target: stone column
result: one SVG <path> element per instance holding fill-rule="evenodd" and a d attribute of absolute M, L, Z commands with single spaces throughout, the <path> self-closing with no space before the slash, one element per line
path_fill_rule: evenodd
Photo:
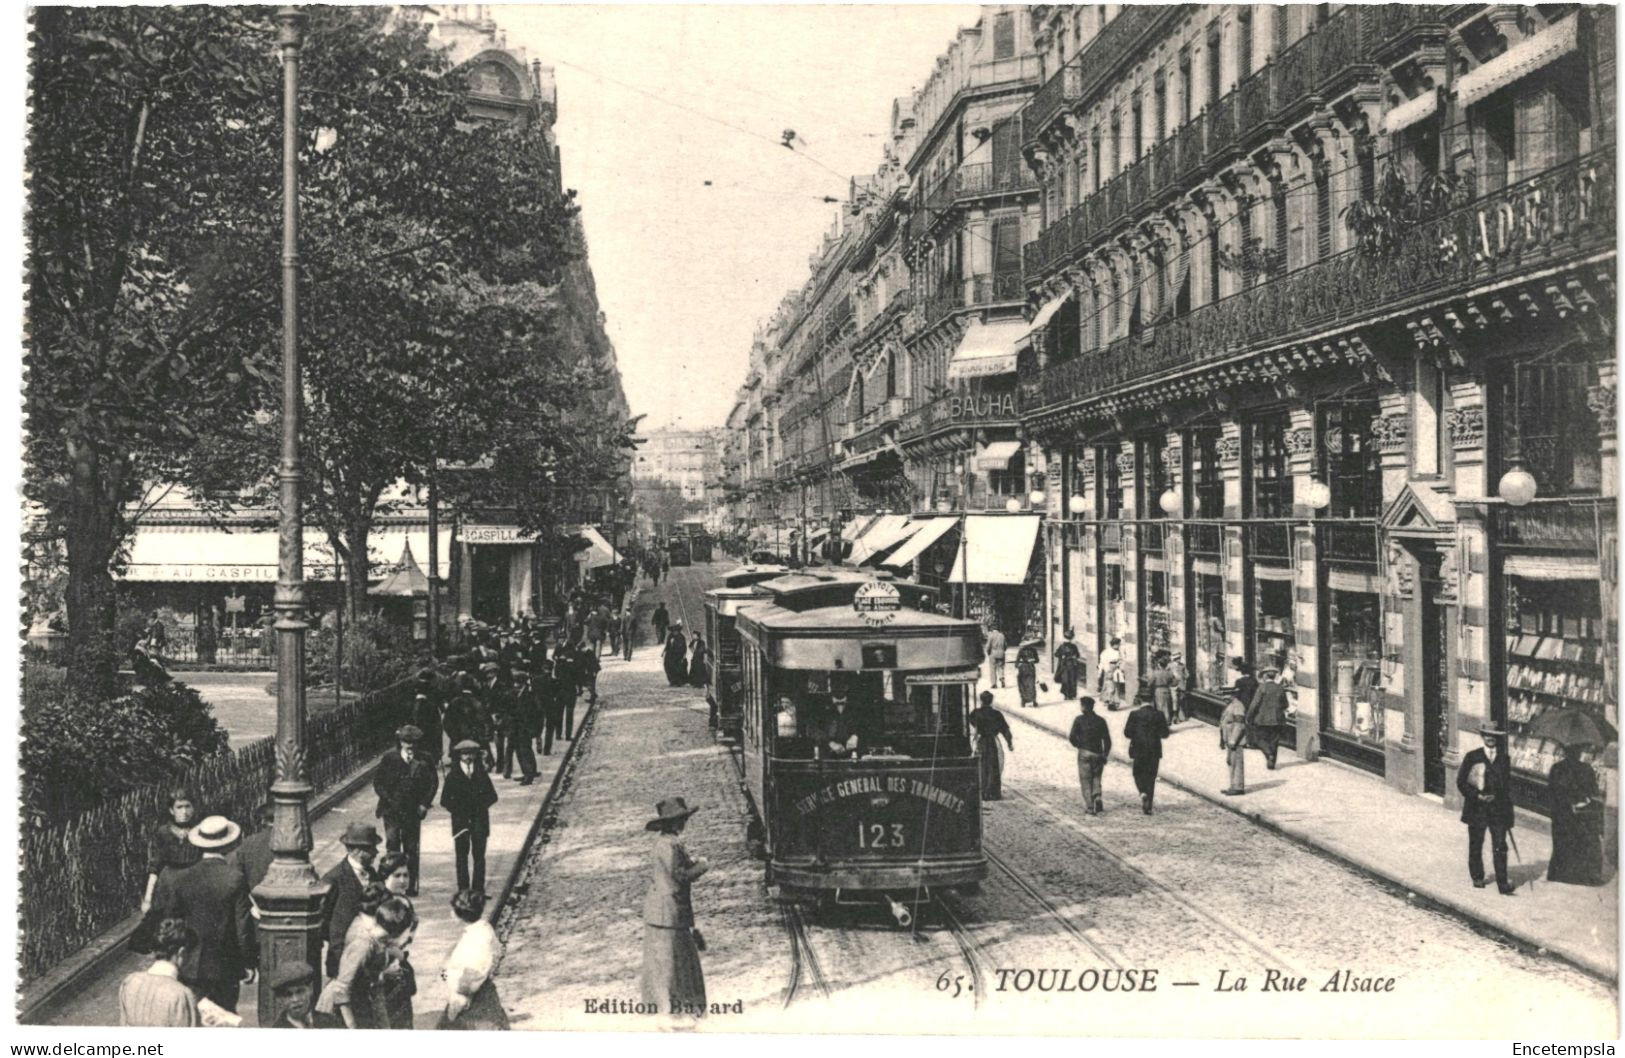
<path fill-rule="evenodd" d="M 1297 709 L 1297 744 L 1299 755 L 1307 760 L 1316 760 L 1319 754 L 1319 610 L 1318 606 L 1319 574 L 1318 546 L 1313 526 L 1305 523 L 1292 529 L 1294 625 L 1298 654 L 1294 693 Z M 1293 517 L 1308 519 L 1316 512 L 1307 504 L 1307 492 L 1316 474 L 1316 440 L 1315 417 L 1312 405 L 1291 408 L 1287 439 L 1288 467 L 1293 483 Z"/>
<path fill-rule="evenodd" d="M 1224 592 L 1225 638 L 1228 654 L 1248 654 L 1246 645 L 1248 609 L 1254 604 L 1248 586 L 1244 555 L 1244 527 L 1234 524 L 1223 526 L 1220 542 L 1219 570 Z M 1223 486 L 1223 515 L 1227 518 L 1240 518 L 1242 509 L 1241 454 L 1242 434 L 1240 421 L 1232 415 L 1222 424 L 1217 449 Z"/>
<path fill-rule="evenodd" d="M 1127 687 L 1131 696 L 1142 672 L 1139 658 L 1140 632 L 1140 583 L 1137 527 L 1129 520 L 1137 517 L 1137 461 L 1135 457 L 1135 443 L 1124 439 L 1116 450 L 1123 499 L 1119 551 L 1122 573 L 1123 600 L 1122 649 Z"/>
<path fill-rule="evenodd" d="M 1443 758 L 1446 772 L 1445 797 L 1447 804 L 1459 806 L 1461 799 L 1451 779 L 1464 753 L 1477 746 L 1477 727 L 1491 716 L 1491 636 L 1501 625 L 1498 614 L 1491 619 L 1490 541 L 1488 508 L 1478 502 L 1493 493 L 1494 483 L 1487 480 L 1487 452 L 1485 423 L 1487 387 L 1480 377 L 1453 379 L 1451 385 L 1452 406 L 1446 417 L 1453 460 L 1457 523 L 1458 551 L 1455 573 L 1459 603 L 1458 656 L 1448 697 L 1454 715 L 1444 718 L 1451 731 Z"/>

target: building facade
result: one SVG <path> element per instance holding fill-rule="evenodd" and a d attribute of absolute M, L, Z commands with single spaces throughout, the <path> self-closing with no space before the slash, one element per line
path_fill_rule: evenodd
<path fill-rule="evenodd" d="M 694 430 L 652 430 L 642 437 L 637 454 L 631 462 L 630 473 L 635 486 L 639 483 L 664 483 L 676 486 L 686 501 L 702 505 L 707 511 L 720 502 L 720 494 L 724 431 L 716 429 Z"/>
<path fill-rule="evenodd" d="M 1134 678 L 1160 649 L 1185 662 L 1196 708 L 1217 714 L 1236 675 L 1229 658 L 1281 669 L 1296 705 L 1296 747 L 1368 770 L 1403 790 L 1457 799 L 1452 775 L 1485 720 L 1507 727 L 1520 804 L 1543 811 L 1554 746 L 1529 730 L 1542 713 L 1571 710 L 1617 725 L 1614 112 L 1613 10 L 1574 6 L 1384 5 L 1204 6 L 1031 10 L 1040 36 L 1083 17 L 1095 35 L 1048 78 L 1022 112 L 1023 151 L 1040 183 L 1041 230 L 1023 249 L 1032 307 L 1043 317 L 1020 380 L 1022 423 L 1048 467 L 1048 637 L 1074 625 L 1088 662 L 1115 636 Z"/>

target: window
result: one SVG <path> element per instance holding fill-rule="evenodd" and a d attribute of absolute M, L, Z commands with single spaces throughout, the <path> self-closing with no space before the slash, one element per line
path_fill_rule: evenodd
<path fill-rule="evenodd" d="M 1289 217 L 1287 192 L 1284 183 L 1273 183 L 1272 188 L 1272 210 L 1274 225 L 1274 237 L 1273 248 L 1276 262 L 1280 270 L 1284 271 L 1290 268 L 1289 253 Z"/>
<path fill-rule="evenodd" d="M 1206 102 L 1209 106 L 1217 102 L 1221 94 L 1221 61 L 1220 54 L 1222 33 L 1220 25 L 1216 22 L 1209 26 L 1206 60 L 1208 87 L 1208 96 Z"/>
<path fill-rule="evenodd" d="M 886 398 L 891 399 L 897 395 L 897 384 L 896 357 L 891 353 L 886 353 Z"/>
<path fill-rule="evenodd" d="M 1322 413 L 1321 456 L 1325 478 L 1332 492 L 1328 516 L 1338 518 L 1374 518 L 1380 513 L 1382 500 L 1382 481 L 1380 454 L 1373 440 L 1371 426 L 1379 411 L 1374 400 L 1329 403 Z"/>
<path fill-rule="evenodd" d="M 1497 372 L 1497 393 L 1501 410 L 1501 429 L 1496 435 L 1504 447 L 1493 481 L 1516 459 L 1536 478 L 1541 494 L 1596 493 L 1601 486 L 1600 440 L 1597 417 L 1587 405 L 1587 392 L 1598 383 L 1597 367 L 1578 346 L 1569 346 L 1545 361 L 1503 366 Z"/>
<path fill-rule="evenodd" d="M 1503 90 L 1494 94 L 1476 108 L 1480 121 L 1484 188 L 1486 192 L 1496 190 L 1518 179 L 1515 92 Z"/>
<path fill-rule="evenodd" d="M 1429 356 L 1418 356 L 1415 360 L 1412 423 L 1413 468 L 1418 475 L 1443 475 L 1450 451 L 1450 444 L 1446 427 L 1446 414 L 1449 403 L 1448 375 Z"/>
<path fill-rule="evenodd" d="M 1124 169 L 1123 153 L 1123 145 L 1120 113 L 1114 110 L 1111 115 L 1110 124 L 1111 172 L 1114 177 Z"/>
<path fill-rule="evenodd" d="M 1248 516 L 1258 518 L 1281 518 L 1291 516 L 1292 484 L 1287 465 L 1286 441 L 1289 425 L 1288 415 L 1284 410 L 1254 417 L 1248 424 L 1250 468 L 1244 476 L 1248 502 Z"/>
<path fill-rule="evenodd" d="M 1217 223 L 1210 223 L 1208 237 L 1208 257 L 1210 285 L 1209 294 L 1209 302 L 1217 302 L 1221 298 L 1220 285 L 1219 237 Z"/>
<path fill-rule="evenodd" d="M 1121 516 L 1123 495 L 1121 475 L 1118 460 L 1121 450 L 1115 446 L 1101 446 L 1096 449 L 1096 458 L 1099 469 L 1101 485 L 1097 502 L 1097 516 L 1107 519 L 1115 519 Z"/>
<path fill-rule="evenodd" d="M 1160 143 L 1167 134 L 1167 91 L 1166 76 L 1164 72 L 1160 70 L 1155 73 L 1154 86 L 1154 123 L 1153 130 L 1154 142 Z"/>
<path fill-rule="evenodd" d="M 1156 519 L 1166 517 L 1160 506 L 1160 498 L 1168 486 L 1167 468 L 1163 458 L 1165 441 L 1161 438 L 1153 436 L 1139 441 L 1136 446 L 1140 469 L 1138 504 L 1138 517 Z"/>
<path fill-rule="evenodd" d="M 1217 426 L 1190 431 L 1189 440 L 1191 463 L 1191 514 L 1195 518 L 1216 519 L 1223 517 L 1223 482 L 1219 463 L 1218 448 L 1220 432 Z"/>
<path fill-rule="evenodd" d="M 999 14 L 995 17 L 993 31 L 994 59 L 1000 59 L 1009 58 L 1015 55 L 1015 27 L 1013 14 L 1007 12 Z"/>
<path fill-rule="evenodd" d="M 1100 128 L 1096 126 L 1091 132 L 1090 143 L 1090 151 L 1092 159 L 1092 190 L 1098 192 L 1100 188 L 1102 179 L 1102 153 Z"/>
<path fill-rule="evenodd" d="M 1236 56 L 1237 78 L 1238 82 L 1250 76 L 1252 71 L 1253 39 L 1253 28 L 1252 13 L 1249 8 L 1243 7 L 1238 10 L 1237 18 L 1238 26 Z"/>
<path fill-rule="evenodd" d="M 1289 33 L 1289 9 L 1285 4 L 1274 6 L 1273 30 L 1274 34 L 1273 47 L 1273 52 L 1277 57 L 1287 48 Z"/>
<path fill-rule="evenodd" d="M 1024 164 L 1020 151 L 1018 122 L 1013 119 L 1006 119 L 995 124 L 992 131 L 991 144 L 993 177 L 996 186 L 1007 187 L 1019 184 L 1020 167 Z"/>
<path fill-rule="evenodd" d="M 1255 257 L 1252 251 L 1253 239 L 1252 208 L 1250 204 L 1243 203 L 1238 209 L 1237 218 L 1239 231 L 1238 246 L 1240 259 L 1241 289 L 1246 289 L 1252 286 L 1255 278 Z"/>
<path fill-rule="evenodd" d="M 1333 237 L 1331 189 L 1327 166 L 1317 165 L 1314 174 L 1314 188 L 1316 212 L 1316 258 L 1321 259 L 1329 257 L 1333 251 Z"/>
<path fill-rule="evenodd" d="M 1192 68 L 1190 48 L 1186 46 L 1179 50 L 1178 64 L 1180 87 L 1180 106 L 1178 118 L 1181 125 L 1189 122 L 1193 116 L 1193 93 Z"/>
<path fill-rule="evenodd" d="M 994 221 L 994 270 L 995 284 L 994 297 L 1001 299 L 1020 295 L 1021 271 L 1020 217 L 1005 217 Z"/>
<path fill-rule="evenodd" d="M 1132 93 L 1130 115 L 1132 152 L 1128 161 L 1122 168 L 1126 168 L 1141 158 L 1144 150 L 1143 121 L 1143 109 L 1140 91 L 1136 90 Z"/>

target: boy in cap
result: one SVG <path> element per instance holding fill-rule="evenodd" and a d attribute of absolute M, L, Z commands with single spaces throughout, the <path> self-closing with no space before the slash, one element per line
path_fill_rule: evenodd
<path fill-rule="evenodd" d="M 405 725 L 396 731 L 397 748 L 386 752 L 381 758 L 375 771 L 373 787 L 378 799 L 375 815 L 383 822 L 386 846 L 389 852 L 405 852 L 410 880 L 407 896 L 417 895 L 421 841 L 421 821 L 432 806 L 439 784 L 439 775 L 434 763 L 419 756 L 416 749 L 424 733 L 414 725 Z"/>
<path fill-rule="evenodd" d="M 375 881 L 372 868 L 380 842 L 378 832 L 372 825 L 356 822 L 347 827 L 340 839 L 346 850 L 346 858 L 328 871 L 321 880 L 329 887 L 322 906 L 322 935 L 328 946 L 324 964 L 329 978 L 336 975 L 346 936 L 352 921 L 359 912 L 360 900 L 368 882 Z"/>
<path fill-rule="evenodd" d="M 315 979 L 315 970 L 303 960 L 282 965 L 268 981 L 274 1004 L 271 1019 L 261 1021 L 273 1028 L 309 1029 L 317 1027 L 312 1016 L 313 999 L 311 994 Z"/>
<path fill-rule="evenodd" d="M 486 845 L 490 830 L 489 808 L 499 800 L 492 783 L 481 762 L 485 748 L 471 740 L 463 740 L 454 747 L 456 762 L 447 772 L 441 795 L 441 804 L 449 813 L 453 837 L 458 889 L 484 890 Z"/>

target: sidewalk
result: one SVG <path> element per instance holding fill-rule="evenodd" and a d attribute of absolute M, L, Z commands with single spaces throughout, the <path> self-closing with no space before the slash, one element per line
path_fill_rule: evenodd
<path fill-rule="evenodd" d="M 1511 878 L 1518 891 L 1512 898 L 1499 894 L 1493 885 L 1477 890 L 1470 884 L 1465 865 L 1466 833 L 1457 813 L 1434 799 L 1403 794 L 1374 777 L 1331 761 L 1307 762 L 1283 746 L 1276 771 L 1266 770 L 1262 753 L 1247 753 L 1247 793 L 1239 798 L 1221 795 L 1229 779 L 1216 728 L 1197 719 L 1178 724 L 1166 744 L 1159 778 L 1405 890 L 1407 894 L 1506 937 L 1534 947 L 1613 982 L 1618 974 L 1618 877 L 1599 889 L 1546 882 L 1545 873 L 1552 848 L 1548 829 L 1521 825 L 1512 832 L 1521 854 L 1511 857 Z M 1012 674 L 1010 687 L 995 690 L 996 705 L 1010 718 L 1066 738 L 1079 706 L 1061 698 L 1054 682 L 1035 708 L 1021 709 Z M 1108 711 L 1097 707 L 1113 732 L 1113 760 L 1128 763 L 1122 731 L 1129 710 Z"/>
<path fill-rule="evenodd" d="M 452 836 L 446 812 L 438 806 L 423 821 L 420 867 L 420 895 L 412 900 L 420 923 L 410 952 L 419 987 L 414 1001 L 415 1027 L 432 1028 L 445 1004 L 447 993 L 439 971 L 463 931 L 449 907 L 456 888 Z M 486 850 L 488 915 L 498 914 L 518 870 L 551 789 L 574 744 L 556 742 L 551 756 L 538 756 L 539 776 L 531 787 L 493 775 L 499 801 L 491 808 L 491 833 Z M 109 961 L 92 976 L 77 984 L 77 994 L 57 1005 L 45 1023 L 61 1025 L 116 1025 L 118 1021 L 118 990 L 124 975 L 146 967 L 150 957 L 127 954 Z M 318 873 L 324 873 L 344 858 L 339 838 L 350 822 L 369 822 L 383 830 L 374 813 L 377 798 L 367 781 L 313 822 L 311 857 Z M 258 1026 L 257 984 L 243 987 L 238 1010 L 246 1027 Z M 584 696 L 576 711 L 578 739 L 591 714 Z"/>

